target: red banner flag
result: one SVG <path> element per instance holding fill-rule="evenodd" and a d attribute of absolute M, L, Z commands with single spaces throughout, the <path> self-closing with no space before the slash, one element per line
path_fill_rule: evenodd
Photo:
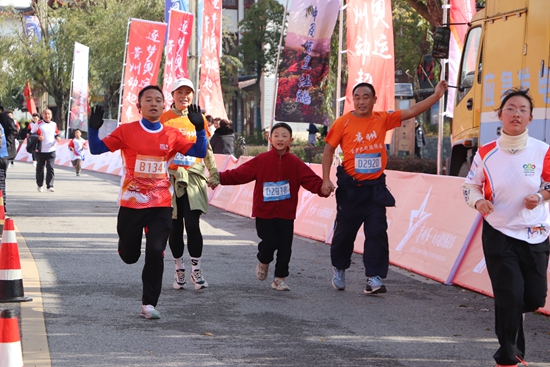
<path fill-rule="evenodd" d="M 37 113 L 35 102 L 32 96 L 32 92 L 30 87 L 30 83 L 27 81 L 23 92 L 27 107 L 28 112 L 31 114 Z"/>
<path fill-rule="evenodd" d="M 221 87 L 221 82 L 219 68 L 219 59 L 221 52 L 221 22 L 222 14 L 221 1 L 217 0 L 204 0 L 203 25 L 203 30 L 200 77 L 199 105 L 205 110 L 207 114 L 227 120 L 227 114 L 225 109 Z"/>
<path fill-rule="evenodd" d="M 331 39 L 339 9 L 339 0 L 293 0 L 289 13 L 289 23 L 280 70 L 275 115 L 275 121 L 318 123 L 328 125 L 328 117 L 322 110 L 325 88 L 321 87 L 321 83 L 328 73 L 329 67 Z"/>
<path fill-rule="evenodd" d="M 174 81 L 181 78 L 188 78 L 188 49 L 190 44 L 194 18 L 194 14 L 172 9 L 170 13 L 168 29 L 168 36 L 165 48 L 165 62 L 163 84 L 163 91 L 165 98 L 165 110 L 169 109 L 173 101 L 170 88 Z"/>
<path fill-rule="evenodd" d="M 391 1 L 369 0 L 349 0 L 347 11 L 348 79 L 344 114 L 354 109 L 352 91 L 356 83 L 365 82 L 371 83 L 375 89 L 377 98 L 374 110 L 394 110 L 394 100 L 395 86 L 393 30 L 391 6 Z"/>
<path fill-rule="evenodd" d="M 449 51 L 449 78 L 448 83 L 451 85 L 456 86 L 461 56 L 464 44 L 464 39 L 468 29 L 468 25 L 476 11 L 475 0 L 451 0 L 450 5 L 449 18 L 450 27 L 452 36 L 450 40 Z M 446 115 L 453 118 L 456 90 L 456 88 L 449 88 L 448 91 Z M 472 60 L 474 64 L 477 60 Z"/>
<path fill-rule="evenodd" d="M 141 118 L 137 104 L 139 91 L 146 86 L 157 84 L 158 75 L 167 25 L 164 23 L 154 22 L 137 19 L 131 19 L 126 55 L 123 86 L 122 105 L 122 109 L 119 115 L 120 123 L 132 122 Z"/>

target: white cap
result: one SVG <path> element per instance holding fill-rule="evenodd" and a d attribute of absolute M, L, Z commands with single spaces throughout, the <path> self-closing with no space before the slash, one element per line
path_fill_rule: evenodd
<path fill-rule="evenodd" d="M 186 86 L 192 89 L 194 93 L 194 87 L 192 81 L 186 78 L 180 78 L 173 82 L 171 89 L 171 92 L 173 92 L 179 88 L 183 86 Z"/>

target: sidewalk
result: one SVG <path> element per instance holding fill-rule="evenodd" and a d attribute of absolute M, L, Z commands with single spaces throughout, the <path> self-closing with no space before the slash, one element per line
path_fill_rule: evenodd
<path fill-rule="evenodd" d="M 342 292 L 332 288 L 329 248 L 326 244 L 295 237 L 288 281 L 291 292 L 277 292 L 271 289 L 269 279 L 263 282 L 256 280 L 254 273 L 257 238 L 253 220 L 227 213 L 213 207 L 202 218 L 201 226 L 204 236 L 203 273 L 210 286 L 207 290 L 193 291 L 191 283 L 185 291 L 172 290 L 173 264 L 169 248 L 166 252 L 163 290 L 158 303 L 161 320 L 145 320 L 139 317 L 143 257 L 134 265 L 125 265 L 117 254 L 116 216 L 119 176 L 86 172 L 77 178 L 73 169 L 56 168 L 55 193 L 37 193 L 32 164 L 17 162 L 8 170 L 7 189 L 7 210 L 20 233 L 17 238 L 22 262 L 25 295 L 34 298 L 32 302 L 17 304 L 0 304 L 0 308 L 14 308 L 20 318 L 25 366 L 144 366 L 318 366 L 417 367 L 495 366 L 492 357 L 498 345 L 493 332 L 493 300 L 461 288 L 443 285 L 395 268 L 391 270 L 387 280 L 388 293 L 381 296 L 364 296 L 365 282 L 361 257 L 355 254 L 352 266 L 346 274 L 348 287 Z M 528 313 L 526 323 L 527 352 L 526 359 L 531 367 L 550 367 L 550 317 Z M 186 267 L 190 267 L 186 251 Z M 37 271 L 32 275 L 33 262 Z"/>

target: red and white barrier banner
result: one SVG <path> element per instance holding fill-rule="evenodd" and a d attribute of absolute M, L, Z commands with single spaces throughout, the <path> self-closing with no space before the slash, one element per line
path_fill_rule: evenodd
<path fill-rule="evenodd" d="M 165 47 L 165 60 L 163 84 L 163 92 L 165 100 L 165 110 L 168 110 L 173 102 L 170 88 L 174 81 L 181 78 L 188 78 L 188 51 L 191 40 L 194 18 L 194 14 L 172 9 L 170 12 L 168 27 L 168 35 Z"/>
<path fill-rule="evenodd" d="M 200 74 L 199 104 L 206 112 L 206 114 L 224 119 L 228 119 L 223 99 L 221 84 L 219 65 L 219 59 L 221 52 L 221 35 L 222 5 L 221 1 L 215 0 L 204 0 L 203 26 L 202 49 L 201 57 Z"/>
<path fill-rule="evenodd" d="M 468 25 L 476 11 L 475 0 L 451 0 L 450 3 L 449 19 L 451 34 L 449 49 L 449 57 L 448 62 L 449 66 L 448 79 L 449 85 L 456 86 L 462 51 L 463 49 L 465 36 L 468 29 Z M 455 96 L 456 92 L 456 88 L 449 88 L 447 92 L 448 93 L 447 100 L 450 101 L 447 105 L 445 114 L 449 117 L 453 117 Z M 477 60 L 472 60 L 474 64 Z"/>
<path fill-rule="evenodd" d="M 275 115 L 277 121 L 317 123 L 328 125 L 328 115 L 322 111 L 325 89 L 320 85 L 328 73 L 330 56 L 331 38 L 339 10 L 339 0 L 293 0 L 289 12 L 288 30 L 286 35 L 279 76 Z"/>
<path fill-rule="evenodd" d="M 373 110 L 394 110 L 394 93 L 395 89 L 393 28 L 392 21 L 391 1 L 369 0 L 349 0 L 347 11 L 347 35 L 348 79 L 344 114 L 354 109 L 352 92 L 355 85 L 361 82 L 371 83 L 375 89 L 378 98 Z"/>
<path fill-rule="evenodd" d="M 162 54 L 167 25 L 164 23 L 155 22 L 138 19 L 132 19 L 130 24 L 126 55 L 123 84 L 122 105 L 122 109 L 119 117 L 120 123 L 126 123 L 135 121 L 141 118 L 137 105 L 138 99 L 138 94 L 141 89 L 149 85 L 156 85 Z"/>
<path fill-rule="evenodd" d="M 69 125 L 72 130 L 79 129 L 82 131 L 88 131 L 88 115 L 89 111 L 88 94 L 88 75 L 89 53 L 89 47 L 88 47 L 77 42 L 75 42 L 74 49 L 73 63 L 72 86 L 70 104 Z"/>

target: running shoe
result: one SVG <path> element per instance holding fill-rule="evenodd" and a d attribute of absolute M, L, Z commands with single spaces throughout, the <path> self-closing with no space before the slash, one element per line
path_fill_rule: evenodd
<path fill-rule="evenodd" d="M 201 269 L 195 269 L 191 274 L 191 280 L 194 285 L 195 283 L 195 290 L 198 290 L 203 289 L 208 287 L 208 284 L 203 277 Z"/>
<path fill-rule="evenodd" d="M 338 290 L 344 290 L 346 285 L 345 276 L 345 269 L 338 269 L 337 267 L 333 267 L 333 273 L 332 283 L 333 287 L 337 289 Z"/>
<path fill-rule="evenodd" d="M 261 280 L 262 281 L 266 279 L 268 274 L 269 266 L 269 264 L 264 264 L 260 262 L 259 262 L 255 270 L 257 279 Z"/>
<path fill-rule="evenodd" d="M 43 192 L 43 187 L 42 186 L 38 186 L 37 189 L 38 192 Z"/>
<path fill-rule="evenodd" d="M 54 187 L 51 187 L 46 189 L 48 190 L 46 191 L 51 192 L 55 192 L 55 191 Z"/>
<path fill-rule="evenodd" d="M 184 289 L 186 289 L 186 285 L 187 285 L 185 277 L 185 269 L 176 269 L 174 275 L 174 277 L 173 288 L 177 290 Z"/>
<path fill-rule="evenodd" d="M 140 316 L 145 318 L 148 319 L 159 319 L 160 317 L 160 312 L 156 310 L 154 306 L 150 305 L 142 305 L 141 307 L 141 311 Z"/>
<path fill-rule="evenodd" d="M 285 278 L 279 278 L 275 277 L 271 286 L 272 288 L 278 291 L 290 291 L 290 287 L 285 283 Z"/>
<path fill-rule="evenodd" d="M 367 279 L 367 283 L 366 287 L 364 291 L 365 294 L 377 294 L 386 293 L 387 291 L 386 287 L 383 283 L 381 277 L 377 276 L 373 277 L 368 277 Z"/>

